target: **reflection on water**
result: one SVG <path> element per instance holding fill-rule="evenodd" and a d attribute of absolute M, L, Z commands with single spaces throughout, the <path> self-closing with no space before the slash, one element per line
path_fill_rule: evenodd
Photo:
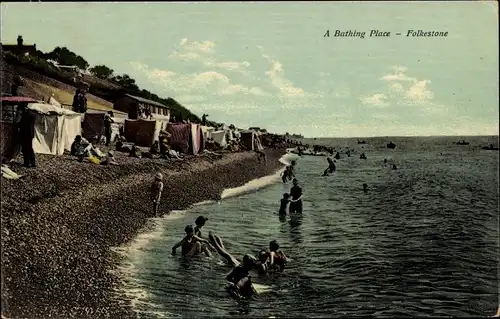
<path fill-rule="evenodd" d="M 198 206 L 176 218 L 163 221 L 164 231 L 151 240 L 130 259 L 137 271 L 124 276 L 123 289 L 129 292 L 136 288 L 147 291 L 135 304 L 142 317 L 156 318 L 162 314 L 177 317 L 224 316 L 292 317 L 371 316 L 385 317 L 404 316 L 481 316 L 494 314 L 498 306 L 497 266 L 498 240 L 498 152 L 465 151 L 452 145 L 425 150 L 365 150 L 369 160 L 360 160 L 354 156 L 337 161 L 337 172 L 329 177 L 319 177 L 327 164 L 324 158 L 304 157 L 298 163 L 297 177 L 304 191 L 304 214 L 283 217 L 278 215 L 279 201 L 290 186 L 277 183 L 258 192 L 226 199 L 217 204 Z M 184 227 L 193 223 L 199 214 L 209 218 L 204 234 L 213 231 L 222 237 L 227 250 L 240 260 L 245 253 L 256 254 L 259 249 L 267 247 L 270 240 L 276 239 L 292 259 L 281 276 L 255 277 L 256 282 L 272 286 L 272 292 L 260 295 L 248 302 L 237 302 L 225 292 L 225 275 L 231 270 L 219 257 L 186 259 L 170 254 L 172 246 L 182 238 Z M 398 170 L 392 170 L 390 165 L 384 167 L 384 158 L 397 162 Z M 368 184 L 369 190 L 364 193 L 362 183 Z"/>

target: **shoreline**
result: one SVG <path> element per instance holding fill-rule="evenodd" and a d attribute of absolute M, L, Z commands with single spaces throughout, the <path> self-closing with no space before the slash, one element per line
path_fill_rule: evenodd
<path fill-rule="evenodd" d="M 198 202 L 209 200 L 218 200 L 224 189 L 241 186 L 251 180 L 273 174 L 284 165 L 278 161 L 285 153 L 285 149 L 266 149 L 267 163 L 259 163 L 255 152 L 228 153 L 217 159 L 201 156 L 173 163 L 142 159 L 121 159 L 130 162 L 119 166 L 97 166 L 87 163 L 81 163 L 67 156 L 58 157 L 40 156 L 40 168 L 33 170 L 11 167 L 14 171 L 27 175 L 19 180 L 2 180 L 2 314 L 8 318 L 27 317 L 114 317 L 133 318 L 137 316 L 128 304 L 118 304 L 113 294 L 118 282 L 117 274 L 111 273 L 122 257 L 111 249 L 131 241 L 146 226 L 152 213 L 148 190 L 157 171 L 164 173 L 164 188 L 160 212 L 185 209 Z"/>

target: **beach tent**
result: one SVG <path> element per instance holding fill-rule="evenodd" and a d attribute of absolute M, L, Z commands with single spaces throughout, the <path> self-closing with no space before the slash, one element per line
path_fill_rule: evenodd
<path fill-rule="evenodd" d="M 87 139 L 93 139 L 96 137 L 100 138 L 104 133 L 104 119 L 105 113 L 100 113 L 102 112 L 97 113 L 85 112 L 82 127 L 82 135 Z"/>
<path fill-rule="evenodd" d="M 92 139 L 96 137 L 101 137 L 104 133 L 104 120 L 105 112 L 95 111 L 87 111 L 84 116 L 82 127 L 82 136 L 88 139 Z M 112 133 L 111 140 L 114 140 L 115 136 L 119 134 L 119 129 L 124 125 L 126 118 L 124 117 L 114 116 L 116 117 L 112 117 L 113 122 L 111 125 L 111 129 Z"/>
<path fill-rule="evenodd" d="M 171 135 L 168 140 L 170 145 L 175 148 L 179 148 L 183 153 L 196 155 L 200 152 L 204 150 L 205 144 L 205 138 L 201 127 L 199 124 L 185 123 L 181 123 L 175 124 L 169 123 L 167 130 Z"/>
<path fill-rule="evenodd" d="M 0 150 L 2 159 L 9 160 L 16 157 L 20 153 L 21 149 L 15 134 L 16 129 L 15 124 L 17 117 L 18 107 L 22 105 L 27 105 L 30 103 L 38 103 L 38 100 L 29 97 L 9 96 L 2 96 L 0 99 L 1 116 L 0 135 Z"/>
<path fill-rule="evenodd" d="M 150 147 L 154 142 L 154 141 L 159 139 L 159 134 L 161 130 L 162 125 L 161 121 L 140 119 L 138 120 L 132 120 L 126 119 L 124 127 L 124 135 L 127 141 L 135 144 L 139 146 Z"/>
<path fill-rule="evenodd" d="M 241 137 L 240 138 L 242 143 L 248 151 L 249 150 L 263 150 L 262 143 L 261 143 L 259 135 L 254 131 L 243 131 L 239 132 Z"/>
<path fill-rule="evenodd" d="M 59 107 L 49 104 L 33 103 L 28 105 L 28 108 L 37 114 L 35 124 L 35 137 L 33 141 L 33 149 L 36 153 L 56 155 L 62 155 L 65 150 L 70 150 L 75 137 L 81 133 L 81 114 Z"/>
<path fill-rule="evenodd" d="M 215 132 L 215 128 L 210 126 L 201 126 L 202 131 L 205 138 L 206 139 L 213 137 L 211 135 L 211 134 L 214 130 Z"/>
<path fill-rule="evenodd" d="M 222 147 L 226 147 L 228 143 L 226 137 L 227 131 L 223 130 L 219 130 L 221 131 L 214 131 L 211 133 L 211 137 L 212 137 L 214 141 Z"/>

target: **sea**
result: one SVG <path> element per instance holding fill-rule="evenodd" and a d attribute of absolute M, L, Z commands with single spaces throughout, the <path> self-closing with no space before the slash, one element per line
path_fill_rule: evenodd
<path fill-rule="evenodd" d="M 354 316 L 397 317 L 431 316 L 436 317 L 492 316 L 497 312 L 499 300 L 499 151 L 481 150 L 483 146 L 493 144 L 498 147 L 498 136 L 480 137 L 392 137 L 364 139 L 368 144 L 358 144 L 356 139 L 319 139 L 301 140 L 305 144 L 329 145 L 340 152 L 341 158 L 336 161 L 336 172 L 329 176 L 321 177 L 328 164 L 325 157 L 286 155 L 280 160 L 285 164 L 296 159 L 296 177 L 303 189 L 304 209 L 302 214 L 279 218 L 279 199 L 292 185 L 281 182 L 280 173 L 252 181 L 240 188 L 224 190 L 221 201 L 200 203 L 184 211 L 175 211 L 155 219 L 131 242 L 116 249 L 124 256 L 118 270 L 122 282 L 116 293 L 123 302 L 131 303 L 140 318 L 256 317 L 279 318 L 306 317 L 350 317 Z M 244 254 L 255 254 L 275 239 L 291 259 L 283 273 L 264 277 L 254 275 L 252 280 L 269 288 L 250 300 L 238 301 L 227 294 L 225 276 L 231 270 L 215 252 L 213 258 L 201 257 L 188 259 L 171 255 L 171 248 L 183 238 L 185 226 L 193 223 L 200 214 L 209 218 L 203 231 L 206 237 L 209 231 L 221 237 L 227 250 L 241 260 Z M 396 149 L 387 149 L 386 144 L 391 141 L 396 144 Z M 470 145 L 456 145 L 462 139 L 469 141 Z M 363 191 L 363 183 L 368 184 L 368 191 Z M 364 152 L 367 160 L 358 158 Z M 344 152 L 352 149 L 350 157 Z"/>

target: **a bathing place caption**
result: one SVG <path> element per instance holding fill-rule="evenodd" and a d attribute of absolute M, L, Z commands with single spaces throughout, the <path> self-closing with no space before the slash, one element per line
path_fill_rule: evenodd
<path fill-rule="evenodd" d="M 448 37 L 448 31 L 424 30 L 419 29 L 415 30 L 410 29 L 405 31 L 400 32 L 396 32 L 380 30 L 374 29 L 369 31 L 347 30 L 337 30 L 327 30 L 323 33 L 323 37 L 328 38 L 358 38 L 365 39 L 365 37 L 370 38 L 382 38 L 393 37 L 416 38 L 425 38 Z"/>

